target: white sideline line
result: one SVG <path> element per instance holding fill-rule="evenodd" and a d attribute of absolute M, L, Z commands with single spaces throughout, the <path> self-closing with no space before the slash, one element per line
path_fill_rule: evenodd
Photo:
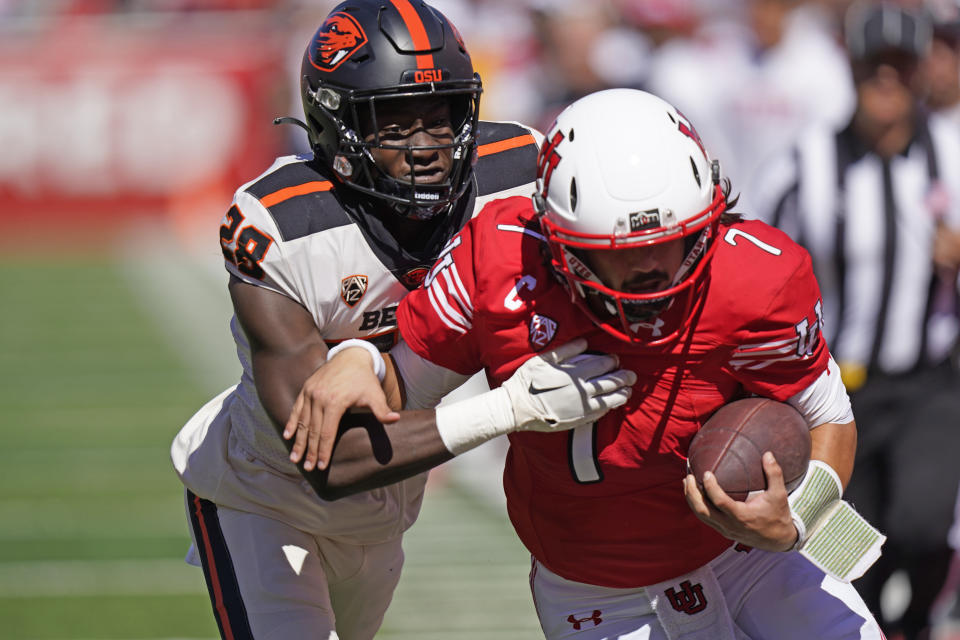
<path fill-rule="evenodd" d="M 0 598 L 27 598 L 71 596 L 184 595 L 207 594 L 201 569 L 187 565 L 183 560 L 163 559 L 139 560 L 53 561 L 43 561 L 0 563 Z"/>

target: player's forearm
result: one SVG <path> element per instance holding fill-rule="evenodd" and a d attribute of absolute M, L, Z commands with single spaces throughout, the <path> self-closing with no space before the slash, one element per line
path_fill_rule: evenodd
<path fill-rule="evenodd" d="M 255 384 L 260 401 L 278 434 L 282 433 L 302 385 L 313 371 L 323 364 L 326 356 L 325 347 L 306 347 L 298 357 L 282 356 L 265 353 L 255 353 L 254 362 L 254 374 Z M 288 449 L 293 443 L 288 442 Z"/>
<path fill-rule="evenodd" d="M 327 348 L 311 316 L 304 307 L 287 297 L 266 288 L 252 285 L 231 277 L 229 290 L 237 318 L 249 342 L 255 385 L 260 401 L 274 425 L 281 433 L 303 383 L 326 360 Z"/>
<path fill-rule="evenodd" d="M 330 464 L 325 471 L 304 471 L 301 464 L 301 472 L 318 494 L 325 500 L 335 500 L 352 494 L 395 483 L 431 469 L 454 457 L 444 444 L 437 430 L 434 410 L 402 412 L 399 422 L 383 425 L 372 414 L 355 412 L 347 414 L 341 421 L 340 431 Z"/>
<path fill-rule="evenodd" d="M 820 460 L 828 464 L 837 474 L 843 487 L 846 487 L 852 474 L 853 470 L 857 439 L 856 423 L 852 421 L 844 424 L 832 423 L 827 423 L 816 427 L 811 430 L 811 459 Z"/>
<path fill-rule="evenodd" d="M 381 423 L 380 419 L 387 420 L 386 413 L 346 414 L 339 421 L 328 471 L 314 472 L 299 467 L 321 497 L 332 499 L 397 481 L 428 469 L 498 436 L 518 430 L 556 432 L 597 420 L 609 410 L 623 405 L 630 396 L 630 388 L 636 381 L 636 374 L 626 370 L 613 370 L 619 362 L 613 356 L 582 354 L 588 344 L 581 338 L 527 360 L 500 387 L 434 410 L 400 412 L 398 422 Z M 349 351 L 359 352 L 369 369 L 370 357 L 361 348 L 351 348 L 337 355 L 317 373 L 329 374 Z"/>
<path fill-rule="evenodd" d="M 521 410 L 519 420 L 509 392 L 501 387 L 437 409 L 402 411 L 398 422 L 383 424 L 372 413 L 346 413 L 341 420 L 328 471 L 321 474 L 306 471 L 301 465 L 301 471 L 321 497 L 329 500 L 397 482 L 432 468 L 499 435 L 503 435 L 535 421 L 530 409 Z M 583 414 L 571 408 L 570 413 Z M 580 395 L 575 393 L 578 407 Z"/>

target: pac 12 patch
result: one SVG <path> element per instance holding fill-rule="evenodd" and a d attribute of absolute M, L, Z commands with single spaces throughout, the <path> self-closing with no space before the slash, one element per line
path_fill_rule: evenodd
<path fill-rule="evenodd" d="M 345 303 L 350 307 L 354 307 L 362 298 L 366 291 L 368 286 L 368 277 L 365 275 L 351 275 L 342 279 L 341 284 L 341 297 Z"/>
<path fill-rule="evenodd" d="M 538 351 L 544 349 L 552 340 L 556 333 L 557 327 L 557 323 L 548 317 L 538 314 L 534 314 L 530 321 L 529 328 L 529 341 L 532 347 Z"/>

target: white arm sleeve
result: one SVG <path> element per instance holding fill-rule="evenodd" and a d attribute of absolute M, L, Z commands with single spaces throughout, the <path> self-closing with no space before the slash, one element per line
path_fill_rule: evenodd
<path fill-rule="evenodd" d="M 806 421 L 810 428 L 829 423 L 843 424 L 852 422 L 854 418 L 849 397 L 841 379 L 839 368 L 831 356 L 826 370 L 809 387 L 789 398 L 787 402 L 799 411 Z"/>
<path fill-rule="evenodd" d="M 421 409 L 434 408 L 446 394 L 463 384 L 470 377 L 432 363 L 413 352 L 405 342 L 401 341 L 390 350 L 390 354 L 404 383 L 406 395 L 405 409 Z"/>

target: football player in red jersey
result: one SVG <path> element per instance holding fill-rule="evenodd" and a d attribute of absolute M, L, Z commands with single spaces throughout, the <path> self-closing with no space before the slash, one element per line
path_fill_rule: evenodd
<path fill-rule="evenodd" d="M 730 188 L 688 120 L 668 103 L 641 91 L 618 89 L 595 93 L 572 104 L 559 115 L 540 151 L 536 195 L 493 201 L 449 243 L 423 284 L 401 303 L 397 316 L 404 341 L 392 350 L 388 365 L 404 381 L 408 406 L 431 406 L 449 386 L 482 369 L 495 388 L 534 355 L 572 340 L 586 340 L 591 350 L 612 354 L 638 377 L 627 404 L 565 433 L 512 433 L 503 481 L 511 522 L 533 557 L 531 588 L 546 638 L 763 639 L 883 638 L 878 626 L 850 583 L 876 559 L 883 538 L 840 499 L 851 470 L 857 433 L 848 398 L 820 331 L 822 311 L 818 287 L 806 252 L 778 230 L 730 213 Z M 779 466 L 768 451 L 763 457 L 768 489 L 736 503 L 709 476 L 704 479 L 705 496 L 685 468 L 685 451 L 698 428 L 723 404 L 752 393 L 793 404 L 811 425 L 812 459 L 804 483 L 788 496 Z M 444 449 L 453 456 L 497 434 L 479 416 L 487 401 L 439 409 L 427 420 L 417 413 L 395 415 L 381 398 L 371 405 L 402 462 L 370 456 L 371 440 L 343 433 L 332 458 L 352 461 L 358 479 L 398 479 L 411 470 L 435 463 L 417 452 Z M 315 373 L 302 390 L 290 420 L 316 432 L 328 429 L 363 388 L 377 386 L 366 353 L 349 348 Z"/>

